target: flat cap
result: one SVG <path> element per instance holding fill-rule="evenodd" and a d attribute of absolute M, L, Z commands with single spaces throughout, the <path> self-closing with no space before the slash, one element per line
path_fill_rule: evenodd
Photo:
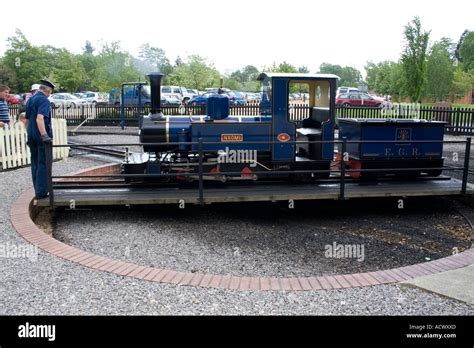
<path fill-rule="evenodd" d="M 56 86 L 51 82 L 47 80 L 43 79 L 44 80 L 39 80 L 39 83 L 42 85 L 49 87 L 53 89 L 55 89 Z"/>

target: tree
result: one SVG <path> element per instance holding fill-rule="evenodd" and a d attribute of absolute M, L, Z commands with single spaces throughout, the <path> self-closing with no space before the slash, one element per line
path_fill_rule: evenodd
<path fill-rule="evenodd" d="M 426 94 L 438 101 L 446 99 L 449 95 L 453 83 L 454 71 L 453 61 L 451 59 L 450 47 L 452 47 L 452 43 L 447 39 L 434 43 L 431 49 L 427 61 L 426 73 L 427 75 Z"/>
<path fill-rule="evenodd" d="M 133 64 L 133 57 L 127 52 L 122 50 L 119 42 L 113 42 L 109 43 L 104 43 L 99 53 L 96 57 L 96 66 L 92 80 L 92 85 L 100 91 L 109 91 L 113 88 L 119 87 L 123 82 L 144 80 L 143 74 L 138 71 Z"/>
<path fill-rule="evenodd" d="M 299 67 L 298 68 L 298 72 L 301 73 L 308 73 L 310 72 L 308 68 L 309 67 L 303 66 Z"/>
<path fill-rule="evenodd" d="M 231 73 L 229 77 L 225 79 L 225 83 L 227 88 L 239 90 L 251 91 L 255 91 L 258 89 L 256 80 L 258 76 L 259 72 L 256 66 L 248 65 L 243 68 L 235 71 Z M 231 85 L 233 87 L 227 87 Z"/>
<path fill-rule="evenodd" d="M 273 64 L 270 68 L 265 68 L 264 71 L 272 72 L 277 73 L 295 73 L 297 72 L 297 68 L 293 65 L 285 61 L 283 61 L 283 62 L 277 65 L 276 65 L 275 61 Z"/>
<path fill-rule="evenodd" d="M 365 68 L 367 73 L 366 80 L 370 91 L 380 94 L 386 95 L 405 96 L 404 87 L 405 83 L 403 74 L 401 70 L 401 63 L 390 61 L 384 61 L 379 63 L 368 62 Z"/>
<path fill-rule="evenodd" d="M 195 89 L 202 90 L 208 87 L 215 87 L 219 85 L 220 79 L 220 73 L 216 70 L 212 64 L 208 63 L 206 59 L 198 55 L 191 55 L 187 58 L 187 62 L 174 67 L 173 73 L 170 76 L 170 83 Z"/>
<path fill-rule="evenodd" d="M 14 90 L 20 92 L 20 91 L 16 89 L 17 87 L 17 77 L 15 71 L 5 64 L 4 64 L 2 60 L 0 60 L 0 80 L 2 84 L 4 84 L 8 86 L 14 91 Z"/>
<path fill-rule="evenodd" d="M 471 88 L 474 83 L 474 73 L 470 73 L 463 71 L 461 67 L 457 67 L 454 72 L 454 78 L 450 93 L 451 100 L 464 97 L 467 91 Z"/>
<path fill-rule="evenodd" d="M 390 75 L 391 87 L 391 93 L 388 94 L 397 96 L 402 98 L 408 95 L 407 90 L 407 83 L 404 72 L 403 65 L 399 62 L 393 64 Z M 394 100 L 398 100 L 399 98 L 395 97 Z"/>
<path fill-rule="evenodd" d="M 65 49 L 58 49 L 50 46 L 43 48 L 47 51 L 54 57 L 52 63 L 53 69 L 50 78 L 56 82 L 58 91 L 75 92 L 79 90 L 87 76 L 83 65 L 79 57 L 74 55 Z"/>
<path fill-rule="evenodd" d="M 376 64 L 370 61 L 365 68 L 367 73 L 366 80 L 369 90 L 373 91 L 380 94 L 393 94 L 391 76 L 392 70 L 395 63 L 390 61 L 384 61 Z"/>
<path fill-rule="evenodd" d="M 148 63 L 153 66 L 156 70 L 165 74 L 165 75 L 169 75 L 172 71 L 172 67 L 170 63 L 168 58 L 167 58 L 164 50 L 158 47 L 153 47 L 146 43 L 141 46 L 140 49 L 139 57 L 143 59 Z"/>
<path fill-rule="evenodd" d="M 183 64 L 184 64 L 184 63 L 180 56 L 178 55 L 175 60 L 175 66 L 179 66 Z"/>
<path fill-rule="evenodd" d="M 224 87 L 233 90 L 242 90 L 242 87 L 243 85 L 234 79 L 228 77 L 224 77 L 224 79 L 223 83 Z"/>
<path fill-rule="evenodd" d="M 426 79 L 426 55 L 430 32 L 423 31 L 421 27 L 421 22 L 419 17 L 415 17 L 412 21 L 405 26 L 404 34 L 405 38 L 405 47 L 401 57 L 401 61 L 406 82 L 406 88 L 408 95 L 412 101 L 419 101 Z"/>
<path fill-rule="evenodd" d="M 20 92 L 28 91 L 31 89 L 31 85 L 35 83 L 40 79 L 47 78 L 51 78 L 51 74 L 53 70 L 52 62 L 53 58 L 49 52 L 43 48 L 34 46 L 28 41 L 23 33 L 17 29 L 14 36 L 7 38 L 7 49 L 1 62 L 11 71 L 13 71 L 16 77 L 16 83 L 9 86 L 11 88 Z"/>
<path fill-rule="evenodd" d="M 459 48 L 459 57 L 463 67 L 464 71 L 468 72 L 469 71 L 474 68 L 474 31 L 466 33 L 466 34 L 463 41 Z"/>
<path fill-rule="evenodd" d="M 357 87 L 362 80 L 362 76 L 359 70 L 352 67 L 347 66 L 343 67 L 339 65 L 333 65 L 329 63 L 322 63 L 320 66 L 319 73 L 334 74 L 340 77 L 340 79 L 338 82 L 338 86 Z"/>
<path fill-rule="evenodd" d="M 470 31 L 466 29 L 461 35 L 461 36 L 457 44 L 455 51 L 455 58 L 460 62 L 461 62 L 461 58 L 459 52 L 459 50 L 465 38 L 465 37 L 469 32 Z"/>
<path fill-rule="evenodd" d="M 84 45 L 83 50 L 85 54 L 89 54 L 92 55 L 95 50 L 95 49 L 92 45 L 90 41 L 86 40 L 85 47 Z"/>
<path fill-rule="evenodd" d="M 92 82 L 97 66 L 97 58 L 91 54 L 87 53 L 83 53 L 83 54 L 76 57 L 81 64 L 83 69 L 84 69 L 85 75 L 84 79 L 79 86 L 79 90 L 90 90 L 97 89 L 93 86 Z"/>

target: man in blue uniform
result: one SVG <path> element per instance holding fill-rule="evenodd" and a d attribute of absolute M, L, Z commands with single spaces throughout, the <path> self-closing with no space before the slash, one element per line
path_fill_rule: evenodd
<path fill-rule="evenodd" d="M 45 147 L 45 143 L 52 142 L 53 136 L 51 122 L 51 106 L 48 98 L 53 92 L 55 85 L 47 80 L 39 80 L 39 91 L 28 100 L 26 107 L 26 116 L 27 128 L 28 144 L 31 154 L 31 166 L 33 183 L 35 191 L 36 198 L 40 199 L 48 196 L 48 186 Z"/>

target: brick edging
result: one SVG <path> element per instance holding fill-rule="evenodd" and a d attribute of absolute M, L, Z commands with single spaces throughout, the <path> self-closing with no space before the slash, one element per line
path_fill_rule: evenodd
<path fill-rule="evenodd" d="M 474 249 L 469 249 L 459 254 L 428 262 L 386 270 L 343 275 L 281 278 L 273 277 L 247 277 L 173 271 L 174 270 L 143 266 L 96 255 L 65 244 L 46 234 L 34 224 L 31 216 L 35 214 L 33 205 L 34 191 L 30 189 L 22 193 L 12 206 L 10 213 L 11 222 L 16 231 L 28 242 L 53 255 L 99 271 L 104 271 L 118 275 L 151 281 L 176 285 L 251 291 L 308 291 L 363 287 L 394 283 L 422 276 L 460 268 L 474 263 Z M 106 165 L 87 169 L 80 173 L 107 173 L 115 165 Z"/>

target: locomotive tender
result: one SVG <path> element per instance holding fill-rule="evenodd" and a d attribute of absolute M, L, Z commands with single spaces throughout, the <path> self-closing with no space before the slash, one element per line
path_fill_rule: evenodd
<path fill-rule="evenodd" d="M 140 140 L 145 152 L 133 154 L 123 163 L 123 173 L 128 174 L 173 174 L 152 178 L 159 181 L 192 181 L 198 179 L 200 163 L 204 172 L 203 179 L 219 181 L 240 180 L 289 179 L 301 182 L 308 182 L 329 177 L 331 166 L 334 162 L 335 116 L 336 83 L 338 79 L 336 75 L 322 74 L 261 73 L 258 79 L 262 85 L 262 94 L 269 107 L 258 116 L 229 116 L 229 100 L 225 95 L 217 94 L 208 98 L 207 115 L 173 116 L 163 116 L 160 104 L 160 88 L 162 73 L 150 73 L 152 112 L 140 120 Z M 444 123 L 418 120 L 352 120 L 340 120 L 339 140 L 345 137 L 349 140 L 347 148 L 350 159 L 346 162 L 349 168 L 363 168 L 376 169 L 391 168 L 395 165 L 401 168 L 434 168 L 433 170 L 415 171 L 415 176 L 424 173 L 434 176 L 440 175 L 443 163 L 442 150 Z M 309 90 L 309 116 L 300 122 L 292 120 L 293 109 L 289 102 L 289 92 L 296 88 Z M 352 141 L 378 140 L 380 142 L 364 144 Z M 430 143 L 416 143 L 423 140 L 434 141 Z M 303 173 L 292 173 L 292 171 L 306 171 Z M 381 172 L 377 175 L 384 175 L 388 172 Z"/>

